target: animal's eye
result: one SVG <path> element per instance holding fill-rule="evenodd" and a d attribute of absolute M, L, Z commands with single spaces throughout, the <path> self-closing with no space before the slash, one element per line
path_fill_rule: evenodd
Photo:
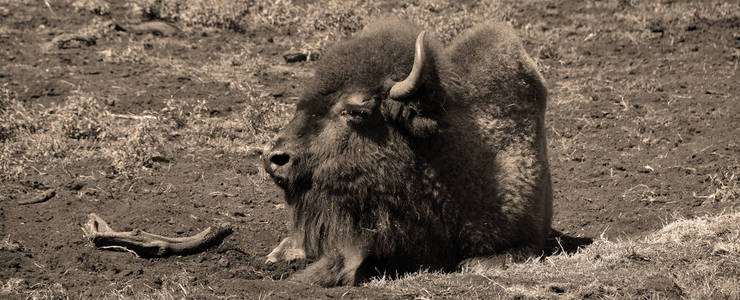
<path fill-rule="evenodd" d="M 373 113 L 377 102 L 376 98 L 366 93 L 358 92 L 354 92 L 346 95 L 342 97 L 340 102 L 341 108 L 339 112 L 341 118 L 352 124 L 357 124 L 369 120 Z"/>
<path fill-rule="evenodd" d="M 344 109 L 340 112 L 341 116 L 345 118 L 351 122 L 359 122 L 364 120 L 368 118 L 372 112 L 371 108 L 361 105 L 346 105 Z"/>

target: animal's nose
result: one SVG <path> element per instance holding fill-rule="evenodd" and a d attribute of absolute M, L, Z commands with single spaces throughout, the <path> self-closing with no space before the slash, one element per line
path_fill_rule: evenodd
<path fill-rule="evenodd" d="M 271 164 L 274 164 L 278 166 L 283 166 L 289 163 L 291 159 L 291 155 L 284 151 L 274 151 L 269 154 L 269 160 Z"/>
<path fill-rule="evenodd" d="M 286 174 L 280 174 L 284 172 L 279 172 L 289 168 L 293 160 L 291 153 L 287 151 L 279 150 L 273 150 L 268 154 L 266 158 L 265 165 L 267 170 L 272 176 L 282 177 Z"/>

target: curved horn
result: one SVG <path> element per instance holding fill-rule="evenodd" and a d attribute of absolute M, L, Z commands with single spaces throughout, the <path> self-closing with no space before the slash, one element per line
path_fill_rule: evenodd
<path fill-rule="evenodd" d="M 425 35 L 425 31 L 421 31 L 416 39 L 414 63 L 411 71 L 407 78 L 400 82 L 395 83 L 392 87 L 389 94 L 390 98 L 395 99 L 400 99 L 408 96 L 414 92 L 418 88 L 425 59 L 425 46 L 424 41 Z"/>

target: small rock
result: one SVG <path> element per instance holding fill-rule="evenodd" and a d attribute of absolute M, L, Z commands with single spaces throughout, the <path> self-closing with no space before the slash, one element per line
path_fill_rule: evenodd
<path fill-rule="evenodd" d="M 65 187 L 66 188 L 73 191 L 77 191 L 81 190 L 84 186 L 84 183 L 81 182 L 76 180 L 72 180 L 74 181 L 70 181 Z"/>
<path fill-rule="evenodd" d="M 169 163 L 170 161 L 170 160 L 164 157 L 160 156 L 153 156 L 150 158 L 151 162 L 160 163 Z"/>
<path fill-rule="evenodd" d="M 24 248 L 16 241 L 15 241 L 7 239 L 1 243 L 0 244 L 0 250 L 6 250 L 12 252 L 20 252 L 24 250 Z"/>
<path fill-rule="evenodd" d="M 270 94 L 274 97 L 277 98 L 282 97 L 285 93 L 285 91 L 283 90 L 277 90 L 279 91 L 274 91 Z"/>
<path fill-rule="evenodd" d="M 721 255 L 725 255 L 729 253 L 731 248 L 728 244 L 724 243 L 718 243 L 714 245 L 711 254 L 717 256 Z"/>
<path fill-rule="evenodd" d="M 283 57 L 287 63 L 294 63 L 304 61 L 314 61 L 319 59 L 319 55 L 316 53 L 311 53 L 309 54 L 297 52 L 293 52 L 291 53 L 287 53 L 283 55 Z"/>
<path fill-rule="evenodd" d="M 218 264 L 220 267 L 225 268 L 229 266 L 230 264 L 229 260 L 225 258 L 221 258 L 220 260 L 219 258 Z"/>
<path fill-rule="evenodd" d="M 286 53 L 288 54 L 284 54 L 283 57 L 287 63 L 293 63 L 302 61 L 306 61 L 308 56 L 306 54 L 302 53 Z"/>
<path fill-rule="evenodd" d="M 247 156 L 257 156 L 262 155 L 264 151 L 262 148 L 256 147 L 251 147 L 247 152 Z"/>
<path fill-rule="evenodd" d="M 549 290 L 557 294 L 561 294 L 565 293 L 565 289 L 556 285 L 551 285 Z"/>

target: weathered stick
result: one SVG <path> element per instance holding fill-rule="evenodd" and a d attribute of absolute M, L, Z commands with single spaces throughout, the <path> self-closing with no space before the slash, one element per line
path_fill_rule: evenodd
<path fill-rule="evenodd" d="M 232 232 L 231 228 L 220 226 L 213 231 L 210 227 L 195 235 L 190 237 L 172 238 L 149 233 L 139 230 L 120 232 L 113 231 L 104 220 L 95 214 L 91 212 L 88 222 L 82 227 L 85 234 L 93 243 L 97 247 L 103 249 L 123 249 L 132 252 L 141 257 L 161 257 L 173 255 L 185 255 L 197 253 L 219 243 Z"/>

